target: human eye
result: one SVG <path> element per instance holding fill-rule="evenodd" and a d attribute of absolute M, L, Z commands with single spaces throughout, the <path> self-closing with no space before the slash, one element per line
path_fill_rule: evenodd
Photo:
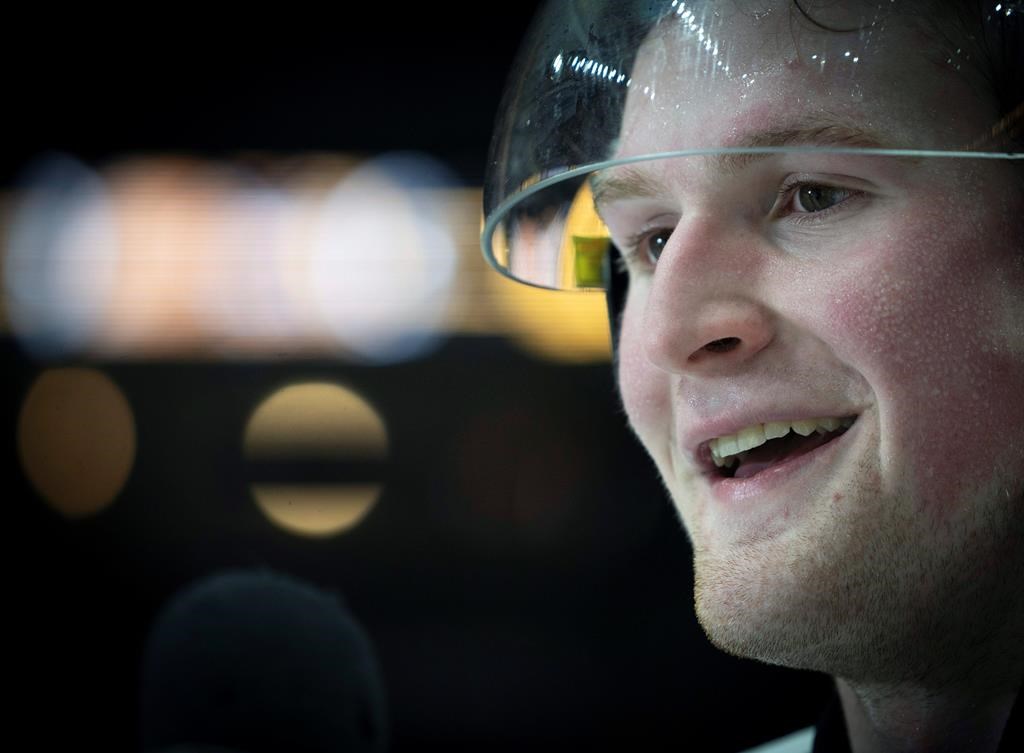
<path fill-rule="evenodd" d="M 646 229 L 617 241 L 616 244 L 622 255 L 621 263 L 627 270 L 635 267 L 648 268 L 656 265 L 674 229 L 665 226 Z"/>
<path fill-rule="evenodd" d="M 780 186 L 771 214 L 772 218 L 778 219 L 789 217 L 796 222 L 813 222 L 821 220 L 844 208 L 850 208 L 851 204 L 864 196 L 864 192 L 859 190 L 829 183 L 798 178 L 794 178 Z"/>

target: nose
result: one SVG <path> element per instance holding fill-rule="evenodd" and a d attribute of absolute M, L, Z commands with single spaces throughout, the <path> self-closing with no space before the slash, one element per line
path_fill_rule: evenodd
<path fill-rule="evenodd" d="M 740 369 L 768 347 L 776 335 L 775 315 L 765 302 L 765 266 L 769 263 L 762 241 L 756 233 L 716 225 L 703 219 L 682 220 L 670 236 L 650 280 L 641 329 L 647 360 L 664 370 L 675 373 L 711 374 Z"/>

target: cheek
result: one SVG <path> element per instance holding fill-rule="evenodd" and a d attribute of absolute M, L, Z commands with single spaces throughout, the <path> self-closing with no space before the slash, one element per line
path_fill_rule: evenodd
<path fill-rule="evenodd" d="M 859 263 L 837 285 L 830 314 L 842 358 L 856 367 L 870 384 L 876 400 L 881 433 L 880 450 L 884 476 L 897 485 L 909 480 L 924 505 L 951 504 L 992 477 L 994 467 L 1012 464 L 1016 477 L 1020 477 L 1024 402 L 1019 398 L 1024 379 L 1024 285 L 1018 260 L 1020 232 L 1011 223 L 957 213 L 946 207 L 906 214 L 917 219 L 899 223 L 899 232 L 886 234 L 884 242 L 855 250 L 851 257 Z"/>
<path fill-rule="evenodd" d="M 642 327 L 642 306 L 635 295 L 631 295 L 622 319 L 618 358 L 618 379 L 624 406 L 633 429 L 658 463 L 667 460 L 671 423 L 670 388 L 667 374 L 650 363 L 645 354 Z"/>

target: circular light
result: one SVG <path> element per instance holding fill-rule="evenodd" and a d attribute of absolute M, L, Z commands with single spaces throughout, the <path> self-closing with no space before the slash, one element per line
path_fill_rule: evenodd
<path fill-rule="evenodd" d="M 118 243 L 123 250 L 118 271 L 118 282 L 110 298 L 103 326 L 103 349 L 107 352 L 152 356 L 183 352 L 202 342 L 208 323 L 203 308 L 197 304 L 198 293 L 213 284 L 208 276 L 217 269 L 210 260 L 226 253 L 217 244 L 225 203 L 235 185 L 232 176 L 216 166 L 191 158 L 162 158 L 126 161 L 107 172 L 118 231 Z"/>
<path fill-rule="evenodd" d="M 68 518 L 80 518 L 96 514 L 111 504 L 124 485 L 134 461 L 136 449 L 136 433 L 131 409 L 121 390 L 102 372 L 84 368 L 59 368 L 43 372 L 29 390 L 22 407 L 17 428 L 19 457 L 28 479 L 48 504 Z"/>
<path fill-rule="evenodd" d="M 113 291 L 119 258 L 113 209 L 109 193 L 99 176 L 74 159 L 64 156 L 42 158 L 30 168 L 14 208 L 7 234 L 7 249 L 3 259 L 4 284 L 11 327 L 21 343 L 31 352 L 48 357 L 80 351 L 89 345 L 99 330 Z"/>
<path fill-rule="evenodd" d="M 304 536 L 323 537 L 351 529 L 363 520 L 378 500 L 382 486 L 378 479 L 343 478 L 346 465 L 381 461 L 387 456 L 388 444 L 385 426 L 377 411 L 359 395 L 338 385 L 329 383 L 304 383 L 285 387 L 271 395 L 254 412 L 247 425 L 244 437 L 244 455 L 259 468 L 282 462 L 295 475 L 294 479 L 256 480 L 251 486 L 253 496 L 261 511 L 275 524 L 287 531 Z M 315 464 L 320 468 L 337 466 L 337 478 L 325 481 L 322 475 L 312 482 L 302 480 L 303 463 Z"/>
<path fill-rule="evenodd" d="M 435 346 L 451 300 L 450 290 L 456 273 L 456 252 L 441 191 L 451 184 L 443 168 L 423 155 L 385 155 L 346 174 L 325 199 L 311 250 L 309 270 L 313 298 L 328 329 L 342 346 L 358 357 L 374 363 L 392 363 L 424 355 Z"/>
<path fill-rule="evenodd" d="M 521 348 L 543 359 L 567 363 L 594 363 L 610 361 L 611 347 L 606 298 L 603 292 L 574 292 L 546 290 L 523 285 L 496 274 L 488 275 L 487 283 L 496 307 L 501 313 L 502 328 Z"/>

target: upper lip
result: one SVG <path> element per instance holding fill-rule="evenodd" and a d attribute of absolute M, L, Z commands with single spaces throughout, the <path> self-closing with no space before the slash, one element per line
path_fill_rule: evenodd
<path fill-rule="evenodd" d="M 858 416 L 863 411 L 856 409 L 833 407 L 811 407 L 803 406 L 786 409 L 775 405 L 768 408 L 760 409 L 747 408 L 740 412 L 729 413 L 702 420 L 682 421 L 680 425 L 687 427 L 679 433 L 680 444 L 685 453 L 697 466 L 712 470 L 716 469 L 710 462 L 710 455 L 701 451 L 712 439 L 734 434 L 747 427 L 774 421 L 787 421 L 810 420 L 828 417 L 844 418 Z"/>

